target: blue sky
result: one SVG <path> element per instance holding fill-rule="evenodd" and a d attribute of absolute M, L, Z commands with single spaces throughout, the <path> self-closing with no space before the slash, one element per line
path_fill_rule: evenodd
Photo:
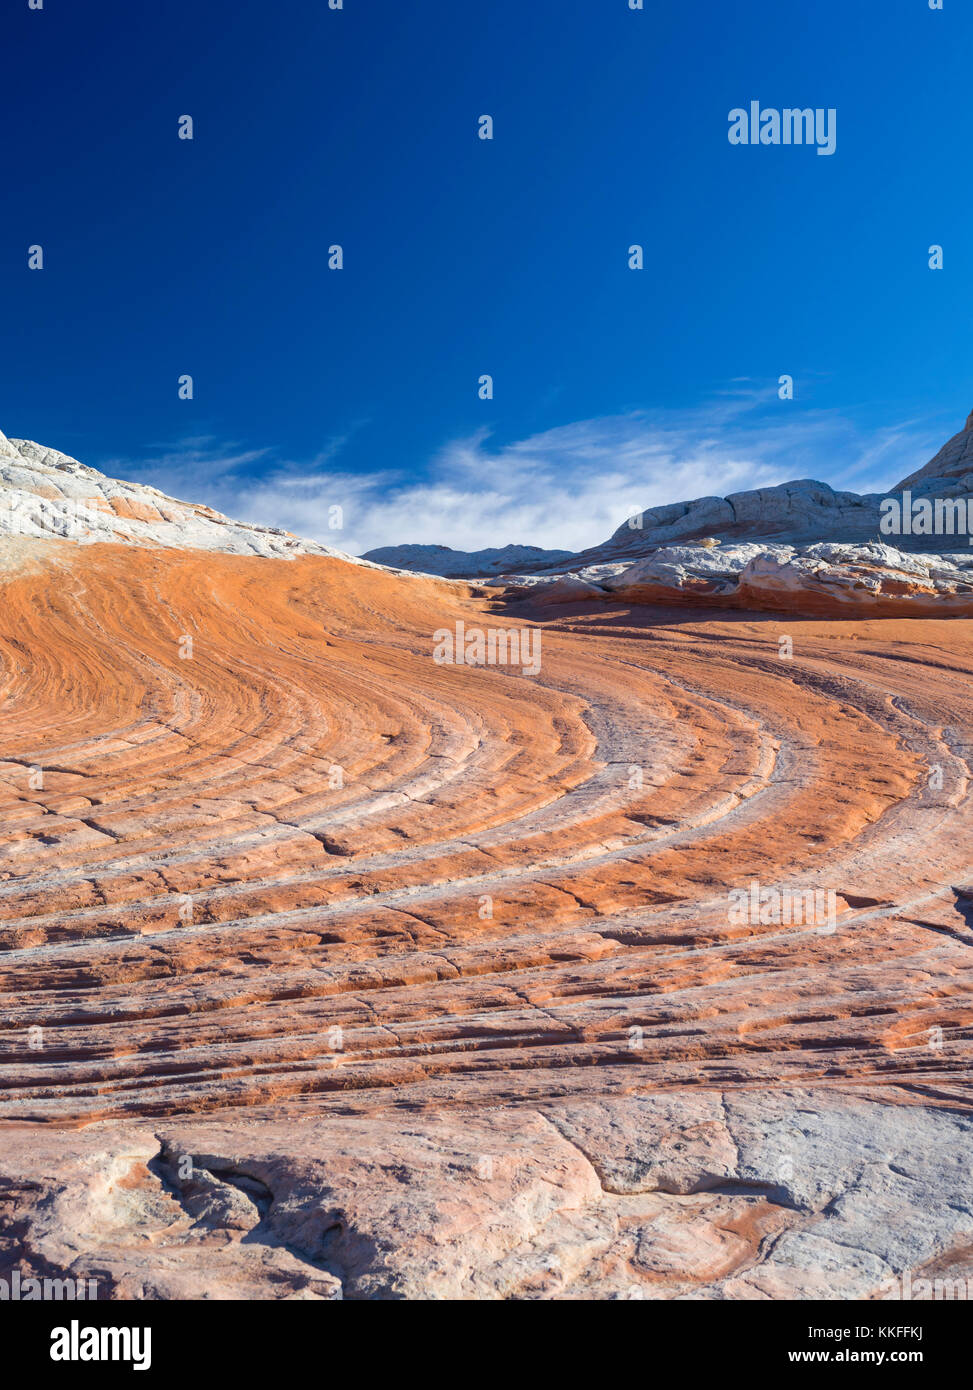
<path fill-rule="evenodd" d="M 0 290 L 3 301 L 0 425 L 115 472 L 357 550 L 394 541 L 437 541 L 459 547 L 520 542 L 573 546 L 600 540 L 634 507 L 807 475 L 860 490 L 883 487 L 925 460 L 973 407 L 971 184 L 965 164 L 973 120 L 967 85 L 973 16 L 962 0 L 853 0 L 647 1 L 641 13 L 619 0 L 349 0 L 336 12 L 324 0 L 46 1 L 42 12 L 8 0 L 0 24 L 5 59 L 4 214 L 0 222 Z M 730 146 L 727 112 L 754 99 L 766 107 L 835 107 L 838 149 Z M 345 536 L 321 532 L 331 504 L 345 505 Z M 645 270 L 628 270 L 627 247 L 644 245 Z M 44 246 L 44 270 L 27 270 L 27 246 Z M 776 399 L 780 374 L 794 376 L 795 400 Z M 177 139 L 178 116 L 194 116 L 195 140 Z M 494 116 L 495 140 L 477 139 L 477 118 Z M 344 246 L 344 270 L 327 269 L 330 244 Z M 194 400 L 177 399 L 180 374 L 194 376 Z M 494 400 L 477 399 L 480 374 L 494 376 Z M 944 270 L 928 269 L 930 244 L 944 246 Z"/>

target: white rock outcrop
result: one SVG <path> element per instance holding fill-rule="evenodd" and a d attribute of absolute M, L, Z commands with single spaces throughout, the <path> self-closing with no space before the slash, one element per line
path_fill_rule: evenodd
<path fill-rule="evenodd" d="M 632 565 L 610 564 L 585 567 L 571 574 L 510 576 L 490 582 L 546 605 L 592 601 L 639 603 L 697 602 L 724 607 L 829 611 L 873 609 L 904 615 L 917 614 L 967 615 L 973 611 L 973 553 L 949 555 L 904 553 L 886 544 L 845 545 L 826 542 L 802 547 L 751 542 L 709 548 L 691 544 L 663 547 Z"/>
<path fill-rule="evenodd" d="M 284 557 L 301 553 L 328 555 L 361 564 L 343 552 L 274 528 L 232 520 L 208 507 L 171 498 L 153 487 L 114 479 L 58 451 L 27 440 L 9 439 L 0 433 L 0 537 L 39 539 L 63 538 L 84 544 L 103 542 L 216 551 L 239 554 Z"/>
<path fill-rule="evenodd" d="M 942 480 L 951 480 L 961 483 L 966 492 L 973 492 L 973 412 L 971 412 L 962 430 L 948 440 L 931 461 L 898 484 L 896 490 L 907 488 L 915 490 L 926 488 Z"/>

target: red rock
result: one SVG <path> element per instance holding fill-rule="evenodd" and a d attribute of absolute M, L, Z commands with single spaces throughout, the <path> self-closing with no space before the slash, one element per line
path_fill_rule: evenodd
<path fill-rule="evenodd" d="M 901 1260 L 941 1259 L 973 1238 L 973 1218 L 954 1195 L 946 1165 L 969 1144 L 970 956 L 969 881 L 973 642 L 967 622 L 932 619 L 829 620 L 584 602 L 509 614 L 469 588 L 305 555 L 289 560 L 46 542 L 0 573 L 3 746 L 0 764 L 0 982 L 4 995 L 1 1175 L 21 1187 L 0 1227 L 0 1267 L 107 1271 L 113 1296 L 392 1297 L 868 1296 Z M 432 633 L 455 622 L 543 628 L 541 673 L 436 665 Z M 728 895 L 755 882 L 780 894 L 833 893 L 834 921 L 732 920 Z M 857 1154 L 878 1135 L 895 1164 L 869 1187 Z M 913 1161 L 921 1169 L 914 1206 L 894 1172 Z M 804 1183 L 773 1176 L 791 1141 Z M 173 1187 L 178 1154 L 194 1155 L 195 1183 Z M 900 1217 L 867 1218 L 894 1188 Z"/>

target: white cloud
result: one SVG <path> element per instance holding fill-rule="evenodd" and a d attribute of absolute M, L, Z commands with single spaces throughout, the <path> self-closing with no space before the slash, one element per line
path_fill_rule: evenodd
<path fill-rule="evenodd" d="M 811 476 L 849 490 L 885 487 L 928 457 L 928 435 L 913 421 L 863 439 L 850 420 L 829 412 L 801 412 L 741 388 L 717 402 L 696 411 L 642 411 L 566 424 L 512 443 L 495 444 L 487 430 L 447 443 L 431 461 L 425 479 L 413 480 L 395 469 L 355 475 L 332 466 L 345 440 L 337 437 L 308 465 L 279 461 L 270 450 L 246 450 L 207 438 L 188 440 L 142 466 L 115 460 L 105 470 L 149 482 L 187 500 L 202 501 L 237 518 L 281 527 L 355 553 L 390 544 L 434 543 L 465 551 L 514 543 L 575 550 L 604 541 L 634 510 L 707 495 L 719 495 Z M 333 506 L 341 506 L 345 524 L 339 532 L 328 526 Z M 263 465 L 259 478 L 253 477 L 253 464 Z"/>

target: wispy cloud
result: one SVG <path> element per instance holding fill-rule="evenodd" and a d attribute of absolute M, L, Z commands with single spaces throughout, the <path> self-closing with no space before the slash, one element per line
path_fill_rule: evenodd
<path fill-rule="evenodd" d="M 112 460 L 99 465 L 119 476 L 138 477 L 174 495 L 206 503 L 237 518 L 277 526 L 355 553 L 388 544 L 435 543 L 466 551 L 513 543 L 577 550 L 602 541 L 635 511 L 669 502 L 728 493 L 811 476 L 841 489 L 883 489 L 927 458 L 936 437 L 923 422 L 909 421 L 865 437 L 847 417 L 831 412 L 797 412 L 741 385 L 699 410 L 642 412 L 572 422 L 511 443 L 497 444 L 487 429 L 443 445 L 420 481 L 394 469 L 359 475 L 338 467 L 344 437 L 336 437 L 313 459 L 299 465 L 268 449 L 247 449 L 204 436 L 161 448 L 151 461 Z M 334 530 L 335 507 L 342 508 L 343 529 Z"/>

